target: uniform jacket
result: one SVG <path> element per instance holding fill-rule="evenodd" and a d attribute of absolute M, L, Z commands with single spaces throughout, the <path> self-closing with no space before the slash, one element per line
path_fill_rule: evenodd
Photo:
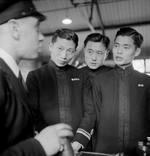
<path fill-rule="evenodd" d="M 27 156 L 31 155 L 40 156 L 41 154 L 45 155 L 45 154 L 41 146 L 35 139 L 31 139 L 32 136 L 33 138 L 33 125 L 32 114 L 27 104 L 27 95 L 22 85 L 18 80 L 14 74 L 4 61 L 0 58 L 0 145 L 1 143 L 0 150 L 0 155 L 5 156 L 9 155 L 10 156 L 23 156 L 21 155 Z"/>
<path fill-rule="evenodd" d="M 122 151 L 135 151 L 139 141 L 143 141 L 150 133 L 149 125 L 149 121 L 150 91 L 150 77 L 144 74 L 140 73 L 136 71 L 131 67 L 129 67 L 123 71 L 123 70 L 116 66 L 115 68 L 98 76 L 94 80 L 93 87 L 94 101 L 96 108 L 97 114 L 96 135 L 95 150 L 96 152 L 115 153 Z M 118 133 L 119 110 L 118 97 L 119 94 L 118 89 L 119 88 L 118 83 L 118 78 L 120 73 L 124 74 L 126 73 L 129 78 L 129 137 L 129 141 L 127 146 L 123 146 L 123 140 L 120 140 Z M 121 142 L 121 147 L 120 145 Z"/>
<path fill-rule="evenodd" d="M 86 66 L 82 68 L 80 68 L 80 72 L 84 74 L 86 76 L 87 76 L 91 83 L 96 76 L 108 71 L 112 69 L 112 67 L 102 66 L 98 67 L 100 68 L 95 69 L 91 69 L 87 66 Z M 93 133 L 92 134 L 90 142 L 89 142 L 86 150 L 89 151 L 93 151 L 94 149 L 95 143 L 93 143 L 95 139 L 95 133 L 94 135 L 95 131 L 96 123 L 94 123 Z M 91 85 L 91 89 L 92 91 L 92 87 Z M 94 136 L 94 140 L 93 138 Z M 93 104 L 94 106 L 94 103 Z"/>
<path fill-rule="evenodd" d="M 35 112 L 39 112 L 36 116 L 38 126 L 37 127 L 38 131 L 39 130 L 47 125 L 50 125 L 55 124 L 60 122 L 59 108 L 58 101 L 58 90 L 55 65 L 50 61 L 48 64 L 34 71 L 30 72 L 27 78 L 27 84 L 30 95 L 32 98 L 32 103 L 35 110 Z M 85 83 L 84 79 L 84 75 L 80 73 L 77 69 L 69 65 L 66 65 L 64 70 L 65 70 L 67 77 L 70 90 L 71 102 L 70 104 L 71 106 L 72 123 L 71 125 L 73 129 L 75 135 L 74 140 L 79 141 L 82 145 L 86 146 L 86 145 L 90 138 L 90 134 L 92 127 L 93 129 L 95 115 L 94 110 L 93 104 L 90 98 L 89 97 L 90 96 L 89 89 L 84 89 L 88 88 L 88 83 Z M 87 97 L 82 93 L 88 94 L 88 100 L 87 101 Z M 87 84 L 87 86 L 85 87 L 85 84 Z"/>

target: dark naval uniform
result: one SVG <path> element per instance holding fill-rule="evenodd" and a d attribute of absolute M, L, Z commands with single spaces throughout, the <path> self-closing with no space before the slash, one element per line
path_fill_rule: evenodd
<path fill-rule="evenodd" d="M 145 139 L 150 133 L 149 125 L 149 121 L 150 91 L 150 77 L 146 75 L 133 70 L 132 66 L 130 66 L 125 69 L 124 70 L 116 66 L 115 68 L 96 77 L 94 81 L 93 87 L 94 99 L 94 103 L 96 107 L 97 116 L 96 131 L 96 135 L 95 150 L 96 152 L 113 153 L 124 152 L 128 155 L 136 156 L 136 149 L 138 142 Z"/>
<path fill-rule="evenodd" d="M 27 78 L 27 84 L 30 95 L 32 99 L 32 104 L 36 112 L 40 112 L 36 115 L 37 123 L 36 129 L 39 130 L 43 128 L 48 125 L 57 124 L 55 123 L 63 122 L 71 125 L 73 129 L 75 135 L 74 140 L 80 142 L 85 148 L 91 137 L 91 134 L 90 134 L 94 124 L 95 116 L 92 100 L 90 97 L 90 90 L 88 89 L 89 83 L 84 78 L 84 74 L 82 74 L 74 67 L 67 65 L 64 67 L 57 67 L 51 60 L 48 64 L 34 71 L 30 72 Z M 88 94 L 88 99 L 87 97 Z"/>
<path fill-rule="evenodd" d="M 104 66 L 100 66 L 99 68 L 95 69 L 91 69 L 87 66 L 86 66 L 80 69 L 81 74 L 82 73 L 86 76 L 87 76 L 90 81 L 91 85 L 91 91 L 92 89 L 92 82 L 96 76 L 97 76 L 103 73 L 112 70 L 110 69 L 114 69 L 112 67 Z M 96 137 L 95 130 L 95 128 L 93 130 L 90 142 L 89 142 L 86 150 L 89 151 L 93 151 L 94 149 Z M 94 127 L 97 127 L 96 126 L 96 123 L 94 123 Z M 94 103 L 93 104 L 94 106 Z"/>
<path fill-rule="evenodd" d="M 23 155 L 25 156 L 34 155 L 38 156 L 45 155 L 45 153 L 39 142 L 32 138 L 34 134 L 33 127 L 33 120 L 32 113 L 29 107 L 28 102 L 28 98 L 25 90 L 23 86 L 6 63 L 1 59 L 0 60 L 0 145 L 1 143 L 0 150 L 0 155 L 5 156 L 9 155 L 13 156 L 18 156 Z"/>

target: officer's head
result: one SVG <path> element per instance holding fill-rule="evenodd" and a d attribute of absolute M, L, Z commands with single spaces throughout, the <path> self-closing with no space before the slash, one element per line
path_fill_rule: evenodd
<path fill-rule="evenodd" d="M 45 16 L 39 12 L 37 10 L 31 0 L 1 0 L 0 3 L 0 47 L 4 49 L 8 52 L 9 52 L 11 48 L 11 55 L 13 55 L 16 60 L 17 61 L 23 58 L 27 59 L 29 58 L 33 58 L 37 57 L 37 54 L 41 46 L 41 42 L 44 38 L 39 29 L 40 22 L 44 20 L 45 20 Z"/>

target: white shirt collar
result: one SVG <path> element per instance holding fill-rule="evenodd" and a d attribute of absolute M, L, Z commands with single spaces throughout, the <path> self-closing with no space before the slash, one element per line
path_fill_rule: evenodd
<path fill-rule="evenodd" d="M 10 55 L 4 50 L 0 48 L 0 59 L 1 57 L 13 72 L 17 78 L 19 75 L 19 68 L 17 64 L 11 55 Z"/>

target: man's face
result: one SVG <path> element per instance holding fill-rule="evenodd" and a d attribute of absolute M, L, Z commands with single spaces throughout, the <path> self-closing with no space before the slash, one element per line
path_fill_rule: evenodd
<path fill-rule="evenodd" d="M 85 49 L 84 47 L 85 61 L 87 65 L 90 69 L 96 69 L 103 65 L 103 63 L 107 55 L 107 52 L 106 47 L 102 44 L 104 43 L 99 42 L 95 42 L 89 41 L 86 45 Z"/>
<path fill-rule="evenodd" d="M 58 37 L 55 43 L 51 43 L 49 48 L 50 48 L 51 55 L 51 59 L 57 66 L 62 67 L 68 64 L 73 57 L 75 52 L 75 44 L 72 40 L 68 40 L 61 38 Z"/>
<path fill-rule="evenodd" d="M 134 44 L 134 42 L 132 38 L 127 36 L 118 36 L 115 41 L 113 47 L 113 57 L 114 61 L 117 65 L 121 66 L 131 63 L 132 61 L 135 57 L 136 56 L 138 56 L 140 52 L 140 48 L 136 48 Z"/>
<path fill-rule="evenodd" d="M 22 52 L 22 57 L 26 59 L 33 59 L 38 57 L 41 50 L 42 44 L 42 40 L 43 42 L 44 38 L 39 29 L 40 22 L 39 22 L 37 18 L 32 17 L 28 17 L 21 20 L 22 24 L 21 31 L 21 39 L 19 45 L 20 43 L 20 47 Z"/>

